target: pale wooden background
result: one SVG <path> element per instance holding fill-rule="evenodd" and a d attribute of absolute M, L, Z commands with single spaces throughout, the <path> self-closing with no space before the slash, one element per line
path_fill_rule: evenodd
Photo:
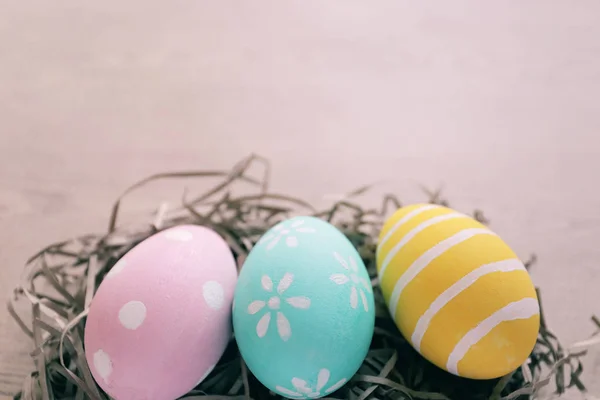
<path fill-rule="evenodd" d="M 393 191 L 406 201 L 423 200 L 416 185 L 441 186 L 456 208 L 467 211 L 480 206 L 492 220 L 492 225 L 524 259 L 534 250 L 540 257 L 532 278 L 541 287 L 549 322 L 566 344 L 586 338 L 593 330 L 588 316 L 600 313 L 599 289 L 600 283 L 600 191 L 597 186 L 600 169 L 600 4 L 596 1 L 411 2 L 309 1 L 218 2 L 188 1 L 0 1 L 0 290 L 6 294 L 16 284 L 24 259 L 47 243 L 79 234 L 104 230 L 112 200 L 129 184 L 149 174 L 167 169 L 226 168 L 253 150 L 273 160 L 273 188 L 318 202 L 371 181 L 380 184 L 364 201 L 374 203 L 382 191 Z M 3 309 L 0 313 L 0 393 L 13 393 L 32 366 L 27 354 L 30 347 Z M 588 356 L 586 377 L 592 393 L 600 394 L 600 351 Z M 181 187 L 145 195 L 145 205 L 156 204 L 165 197 L 179 198 Z"/>

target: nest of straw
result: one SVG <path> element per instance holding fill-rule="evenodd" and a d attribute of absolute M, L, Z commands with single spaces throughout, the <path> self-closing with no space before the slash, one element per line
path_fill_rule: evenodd
<path fill-rule="evenodd" d="M 385 217 L 402 205 L 394 195 L 385 195 L 380 208 L 362 208 L 356 201 L 369 187 L 361 187 L 324 210 L 318 210 L 305 201 L 269 191 L 269 164 L 265 159 L 252 155 L 240 161 L 231 171 L 192 171 L 158 174 L 145 179 L 128 188 L 114 203 L 107 234 L 86 234 L 73 239 L 51 244 L 38 252 L 27 261 L 22 282 L 15 290 L 8 305 L 11 314 L 35 346 L 31 354 L 37 367 L 24 381 L 22 390 L 14 399 L 110 399 L 93 380 L 84 355 L 83 338 L 85 318 L 95 290 L 119 258 L 140 242 L 159 231 L 180 224 L 197 224 L 213 228 L 228 242 L 240 267 L 252 247 L 266 230 L 278 222 L 294 215 L 313 215 L 327 220 L 343 232 L 358 250 L 373 280 L 377 308 L 375 334 L 368 355 L 354 378 L 332 397 L 340 399 L 358 399 L 504 400 L 534 398 L 545 385 L 560 393 L 572 386 L 586 390 L 581 380 L 582 366 L 580 359 L 585 353 L 566 350 L 548 328 L 542 314 L 541 327 L 536 346 L 525 364 L 511 374 L 500 379 L 485 381 L 468 380 L 454 376 L 432 365 L 420 356 L 401 335 L 390 318 L 376 281 L 375 251 L 378 234 Z M 134 226 L 122 227 L 117 224 L 121 200 L 132 191 L 153 181 L 179 178 L 220 178 L 220 183 L 201 195 L 191 199 L 184 193 L 181 204 L 169 212 L 163 204 L 154 215 Z M 275 399 L 280 397 L 262 386 L 245 367 L 233 340 L 219 363 L 208 378 L 183 398 L 204 400 L 221 399 Z M 32 323 L 26 323 L 15 307 L 16 302 L 27 302 L 31 305 Z M 236 187 L 248 185 L 254 188 L 253 194 L 235 195 Z M 429 202 L 448 205 L 437 191 L 429 194 Z M 475 210 L 472 215 L 481 222 L 487 223 L 481 211 Z M 259 178 L 252 176 L 258 167 L 263 171 Z M 525 264 L 531 266 L 534 257 Z"/>

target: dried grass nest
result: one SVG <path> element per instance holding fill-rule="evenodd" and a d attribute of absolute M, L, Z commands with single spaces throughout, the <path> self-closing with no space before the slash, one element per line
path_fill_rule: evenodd
<path fill-rule="evenodd" d="M 585 388 L 580 378 L 585 345 L 595 344 L 600 337 L 596 336 L 572 350 L 565 349 L 547 327 L 542 313 L 541 326 L 536 346 L 527 362 L 511 374 L 500 379 L 485 381 L 468 380 L 451 375 L 432 365 L 415 352 L 399 332 L 389 316 L 377 284 L 375 261 L 376 242 L 379 230 L 386 216 L 401 205 L 394 195 L 385 195 L 380 209 L 363 209 L 354 199 L 367 191 L 370 186 L 361 187 L 324 210 L 317 210 L 305 201 L 285 195 L 273 193 L 268 190 L 270 167 L 264 158 L 252 155 L 236 164 L 231 171 L 192 171 L 157 174 L 134 184 L 117 199 L 111 213 L 108 234 L 89 234 L 49 245 L 31 257 L 26 264 L 22 282 L 14 291 L 8 305 L 11 314 L 35 346 L 31 354 L 37 368 L 25 379 L 22 390 L 14 399 L 105 399 L 109 398 L 94 382 L 84 356 L 83 337 L 85 318 L 94 292 L 106 274 L 122 255 L 144 239 L 161 230 L 179 224 L 198 224 L 210 227 L 220 233 L 230 246 L 240 267 L 251 248 L 265 231 L 279 221 L 294 215 L 313 215 L 329 221 L 342 231 L 359 251 L 373 280 L 377 312 L 375 332 L 368 356 L 353 379 L 332 396 L 338 399 L 364 399 L 499 400 L 538 398 L 542 387 L 549 385 L 556 394 L 573 385 L 583 392 Z M 196 198 L 188 199 L 184 191 L 181 205 L 169 212 L 163 204 L 154 215 L 134 227 L 123 228 L 116 226 L 121 200 L 130 192 L 152 181 L 177 178 L 221 178 L 222 182 Z M 229 399 L 274 399 L 280 397 L 263 387 L 249 372 L 240 357 L 236 344 L 233 340 L 218 365 L 207 379 L 183 398 L 204 400 Z M 18 301 L 31 304 L 32 322 L 26 323 L 15 306 Z M 235 195 L 235 186 L 250 185 L 258 190 L 252 195 Z M 429 193 L 429 202 L 448 205 L 439 193 Z M 256 164 L 265 172 L 257 179 L 250 174 Z M 483 223 L 487 222 L 479 210 L 472 215 Z M 536 257 L 526 262 L 528 268 Z M 600 327 L 598 319 L 593 317 L 595 323 Z"/>

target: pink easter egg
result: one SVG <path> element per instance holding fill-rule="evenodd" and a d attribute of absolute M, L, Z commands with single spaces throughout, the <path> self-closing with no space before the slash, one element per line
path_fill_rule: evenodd
<path fill-rule="evenodd" d="M 221 357 L 231 337 L 231 309 L 237 274 L 235 260 L 227 243 L 211 229 L 193 225 L 183 225 L 164 230 L 143 241 L 123 256 L 113 267 L 99 287 L 92 301 L 86 323 L 84 341 L 86 358 L 94 379 L 104 391 L 117 400 L 174 400 L 194 388 L 210 373 Z"/>

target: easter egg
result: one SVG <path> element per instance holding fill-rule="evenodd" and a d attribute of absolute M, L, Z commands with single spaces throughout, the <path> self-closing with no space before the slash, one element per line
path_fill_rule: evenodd
<path fill-rule="evenodd" d="M 473 379 L 490 379 L 502 376 L 516 369 L 528 358 L 536 342 L 540 322 L 539 305 L 534 286 L 523 264 L 505 242 L 491 230 L 471 217 L 441 206 L 429 204 L 417 204 L 400 208 L 385 223 L 380 234 L 377 252 L 377 266 L 381 289 L 391 315 L 402 334 L 418 352 L 431 362 L 453 374 Z"/>
<path fill-rule="evenodd" d="M 234 296 L 233 318 L 234 332 L 241 354 L 249 369 L 261 383 L 274 392 L 289 398 L 318 398 L 332 393 L 344 385 L 356 372 L 367 354 L 374 330 L 374 300 L 369 276 L 359 254 L 348 239 L 331 224 L 315 217 L 294 217 L 278 224 L 266 232 L 249 254 L 241 270 Z"/>
<path fill-rule="evenodd" d="M 113 266 L 100 285 L 92 300 L 85 328 L 85 355 L 94 379 L 104 391 L 117 400 L 174 400 L 191 390 L 207 376 L 218 362 L 231 338 L 231 307 L 237 276 L 235 260 L 226 242 L 216 233 L 208 228 L 192 225 L 183 225 L 164 230 L 146 239 L 129 251 Z"/>

